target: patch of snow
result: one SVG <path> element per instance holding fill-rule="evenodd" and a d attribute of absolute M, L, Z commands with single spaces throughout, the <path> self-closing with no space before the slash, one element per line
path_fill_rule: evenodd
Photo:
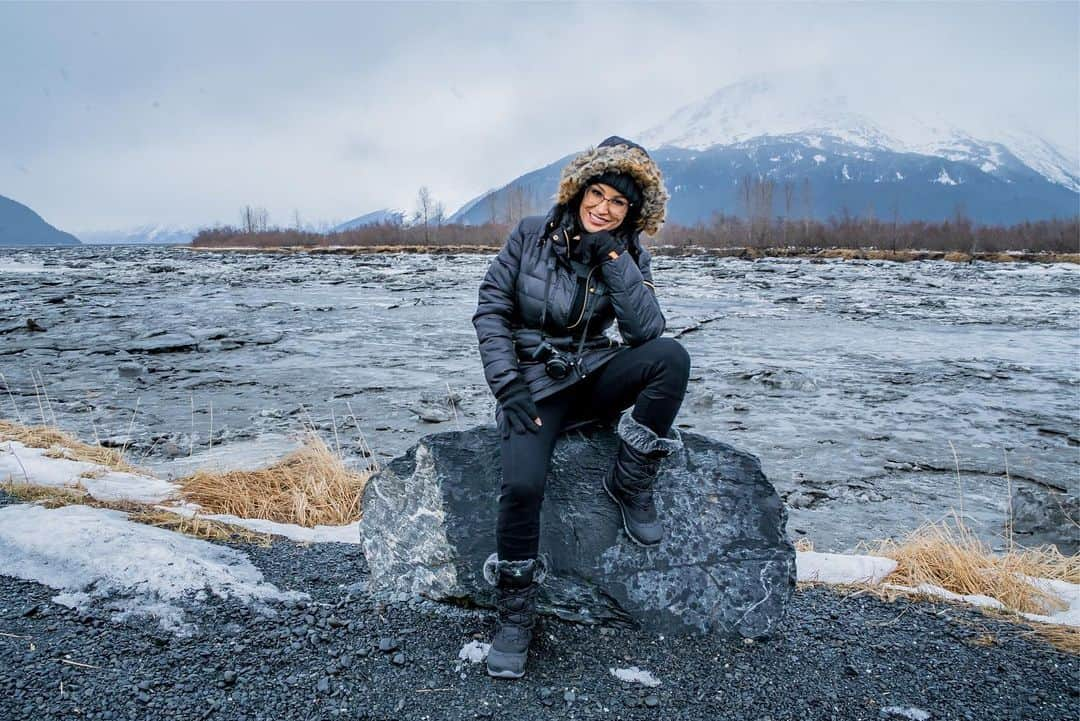
<path fill-rule="evenodd" d="M 901 181 L 905 179 L 902 173 L 896 170 L 895 175 L 897 180 L 901 180 Z"/>
<path fill-rule="evenodd" d="M 826 161 L 826 156 L 820 154 L 816 154 L 812 157 L 816 164 L 820 165 Z"/>
<path fill-rule="evenodd" d="M 955 180 L 951 178 L 947 171 L 942 167 L 939 172 L 939 176 L 930 182 L 954 186 L 958 184 Z"/>
<path fill-rule="evenodd" d="M 183 623 L 183 599 L 206 591 L 222 598 L 231 598 L 254 604 L 258 609 L 270 613 L 262 604 L 267 601 L 306 598 L 306 594 L 281 590 L 266 581 L 243 552 L 130 520 L 121 512 L 75 505 L 52 509 L 29 505 L 13 505 L 0 508 L 0 567 L 5 575 L 46 585 L 61 592 L 53 601 L 78 608 L 98 601 L 113 612 L 117 621 L 136 616 L 156 617 L 163 628 L 183 634 L 191 631 L 190 625 Z"/>
<path fill-rule="evenodd" d="M 1022 617 L 1037 622 L 1080 627 L 1080 585 L 1057 580 L 1025 577 L 1032 585 L 1056 598 L 1067 607 L 1063 610 L 1055 611 L 1045 614 L 1021 613 Z M 976 606 L 997 609 L 1007 608 L 997 599 L 979 594 L 961 595 L 931 584 L 922 584 L 912 587 L 890 584 L 883 584 L 883 588 L 937 597 L 953 601 L 963 602 Z"/>
<path fill-rule="evenodd" d="M 796 553 L 797 577 L 798 582 L 818 582 L 830 584 L 878 583 L 895 570 L 897 563 L 891 559 L 873 556 L 824 553 L 808 551 L 801 551 Z"/>
<path fill-rule="evenodd" d="M 463 646 L 459 652 L 458 659 L 462 661 L 467 661 L 474 664 L 479 663 L 485 660 L 490 649 L 490 644 L 480 642 L 473 640 Z"/>
<path fill-rule="evenodd" d="M 781 161 L 781 158 L 778 156 L 774 156 L 769 158 L 770 162 L 777 163 Z"/>
<path fill-rule="evenodd" d="M 985 173 L 990 173 L 996 170 L 999 167 L 990 161 L 984 161 L 980 166 L 980 170 Z"/>
<path fill-rule="evenodd" d="M 888 706 L 881 709 L 880 714 L 883 718 L 897 718 L 906 719 L 909 721 L 928 721 L 930 714 L 924 710 L 914 707 L 910 707 Z"/>
<path fill-rule="evenodd" d="M 1023 613 L 1022 615 L 1027 619 L 1040 622 L 1080 627 L 1080 585 L 1053 579 L 1048 579 L 1025 577 L 1028 581 L 1038 589 L 1057 598 L 1066 605 L 1065 609 L 1044 614 Z"/>
<path fill-rule="evenodd" d="M 359 521 L 337 526 L 321 525 L 310 527 L 261 519 L 239 517 L 229 514 L 203 514 L 197 504 L 182 504 L 174 506 L 156 506 L 159 509 L 189 518 L 197 515 L 202 519 L 218 521 L 242 527 L 256 532 L 282 536 L 301 543 L 336 543 L 361 544 Z"/>
<path fill-rule="evenodd" d="M 641 669 L 636 666 L 632 666 L 628 668 L 609 668 L 609 672 L 619 680 L 630 683 L 637 683 L 650 688 L 660 686 L 661 682 L 649 671 Z"/>
<path fill-rule="evenodd" d="M 850 180 L 852 179 L 849 172 L 848 166 L 845 162 L 842 167 L 842 175 L 845 180 Z"/>
<path fill-rule="evenodd" d="M 101 465 L 62 458 L 51 458 L 46 456 L 47 449 L 32 448 L 13 441 L 0 446 L 0 481 L 19 483 L 29 483 L 43 486 L 63 488 L 83 487 L 93 498 L 104 501 L 132 501 L 142 503 L 157 503 L 176 495 L 179 487 L 169 482 L 146 475 L 118 472 Z"/>
<path fill-rule="evenodd" d="M 913 587 L 890 584 L 882 584 L 884 588 L 942 598 L 948 600 L 968 603 L 980 607 L 999 609 L 1006 608 L 1000 601 L 991 597 L 979 594 L 961 595 L 932 584 L 923 584 Z"/>

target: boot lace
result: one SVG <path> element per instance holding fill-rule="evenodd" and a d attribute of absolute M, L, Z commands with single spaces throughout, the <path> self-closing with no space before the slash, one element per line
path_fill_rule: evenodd
<path fill-rule="evenodd" d="M 535 602 L 539 584 L 533 583 L 526 587 L 519 589 L 501 589 L 496 602 L 499 625 L 510 625 L 524 629 L 532 629 L 536 622 Z"/>

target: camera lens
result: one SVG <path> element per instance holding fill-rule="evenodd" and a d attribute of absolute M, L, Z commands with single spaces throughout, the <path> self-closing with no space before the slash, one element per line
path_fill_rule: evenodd
<path fill-rule="evenodd" d="M 566 378 L 570 374 L 571 368 L 570 364 L 563 358 L 558 356 L 549 360 L 545 365 L 545 370 L 550 377 L 556 380 L 561 380 Z"/>

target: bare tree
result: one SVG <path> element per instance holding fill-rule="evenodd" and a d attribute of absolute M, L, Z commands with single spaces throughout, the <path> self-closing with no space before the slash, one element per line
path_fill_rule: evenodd
<path fill-rule="evenodd" d="M 759 177 L 756 181 L 756 186 L 754 196 L 756 216 L 758 220 L 759 230 L 758 242 L 763 246 L 767 246 L 770 222 L 773 212 L 773 202 L 775 183 L 772 179 L 764 179 Z"/>
<path fill-rule="evenodd" d="M 265 232 L 269 227 L 269 216 L 268 212 L 265 208 L 248 206 L 243 207 L 241 214 L 241 221 L 242 227 L 245 233 L 252 233 Z"/>
<path fill-rule="evenodd" d="M 752 242 L 754 219 L 754 207 L 753 203 L 754 195 L 753 191 L 754 187 L 754 181 L 748 173 L 742 177 L 737 186 L 737 204 L 743 209 L 746 214 L 747 224 L 747 245 L 749 246 Z"/>
<path fill-rule="evenodd" d="M 521 185 L 512 185 L 506 189 L 506 201 L 507 207 L 506 220 L 507 224 L 513 226 L 528 214 L 529 205 L 528 196 L 528 189 Z"/>
<path fill-rule="evenodd" d="M 423 225 L 424 244 L 430 244 L 430 226 L 436 203 L 433 198 L 427 186 L 421 186 L 418 191 L 417 200 L 417 207 L 414 216 L 415 223 Z"/>
<path fill-rule="evenodd" d="M 897 249 L 898 237 L 897 235 L 899 215 L 899 198 L 894 196 L 892 204 L 892 217 L 891 246 L 894 253 Z"/>
<path fill-rule="evenodd" d="M 812 197 L 810 181 L 808 177 L 804 177 L 801 189 L 801 197 L 803 208 L 803 238 L 804 244 L 808 244 L 810 222 L 813 216 L 812 207 Z"/>
<path fill-rule="evenodd" d="M 783 188 L 785 203 L 785 208 L 783 232 L 783 242 L 786 247 L 788 243 L 788 228 L 791 219 L 792 203 L 795 187 L 794 183 L 790 181 L 784 181 Z"/>

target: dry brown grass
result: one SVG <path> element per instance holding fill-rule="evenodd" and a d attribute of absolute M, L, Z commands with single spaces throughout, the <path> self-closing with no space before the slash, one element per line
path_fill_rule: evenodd
<path fill-rule="evenodd" d="M 4 492 L 24 502 L 37 504 L 52 509 L 72 505 L 81 505 L 125 512 L 132 521 L 167 529 L 205 540 L 220 541 L 239 541 L 260 545 L 269 545 L 271 536 L 237 526 L 198 516 L 188 517 L 134 502 L 120 501 L 103 501 L 92 498 L 80 487 L 65 488 L 15 482 L 9 482 L 0 485 Z"/>
<path fill-rule="evenodd" d="M 56 508 L 67 505 L 82 504 L 93 501 L 84 490 L 77 488 L 63 488 L 9 481 L 0 485 L 1 489 L 7 494 L 24 502 L 41 504 L 48 508 Z"/>
<path fill-rule="evenodd" d="M 97 464 L 119 471 L 137 474 L 140 470 L 126 460 L 121 450 L 83 443 L 60 429 L 49 426 L 27 426 L 6 420 L 0 419 L 0 441 L 15 441 L 29 447 L 48 449 L 45 455 L 52 458 L 60 458 Z"/>
<path fill-rule="evenodd" d="M 145 508 L 129 513 L 130 520 L 206 540 L 222 542 L 234 542 L 239 541 L 253 545 L 270 546 L 271 536 L 238 526 L 211 519 L 204 518 L 198 515 L 188 517 L 160 509 Z"/>
<path fill-rule="evenodd" d="M 945 254 L 944 260 L 951 262 L 969 262 L 972 260 L 972 256 L 966 253 L 955 251 Z"/>
<path fill-rule="evenodd" d="M 342 525 L 359 519 L 361 514 L 361 496 L 372 471 L 357 473 L 346 468 L 339 455 L 335 453 L 316 435 L 308 434 L 301 448 L 279 461 L 259 470 L 218 472 L 203 470 L 179 481 L 184 499 L 198 504 L 206 512 L 261 519 L 310 527 L 318 525 Z"/>
<path fill-rule="evenodd" d="M 960 522 L 926 524 L 901 542 L 881 541 L 873 553 L 897 560 L 898 568 L 884 580 L 889 583 L 915 587 L 924 583 L 938 586 L 955 593 L 967 595 L 978 594 L 995 598 L 1009 609 L 1022 612 L 1043 614 L 1063 609 L 1059 600 L 1026 582 L 1024 575 L 1080 583 L 1080 556 L 1064 556 L 1053 547 L 1030 549 L 1015 549 L 1003 554 L 996 554 Z"/>
<path fill-rule="evenodd" d="M 1080 628 L 1071 626 L 1036 623 L 1030 623 L 1032 633 L 1059 649 L 1074 654 L 1080 654 Z"/>

